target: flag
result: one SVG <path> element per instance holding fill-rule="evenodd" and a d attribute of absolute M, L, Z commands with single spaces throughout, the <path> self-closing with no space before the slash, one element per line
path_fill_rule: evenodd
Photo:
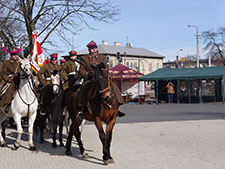
<path fill-rule="evenodd" d="M 40 44 L 37 38 L 37 36 L 36 32 L 34 32 L 32 33 L 33 43 L 33 48 L 31 56 L 32 69 L 37 73 L 40 69 L 40 67 L 41 67 L 46 63 L 44 55 Z"/>

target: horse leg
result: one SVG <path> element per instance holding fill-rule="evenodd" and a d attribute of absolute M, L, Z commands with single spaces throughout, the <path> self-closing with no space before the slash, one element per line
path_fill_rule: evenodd
<path fill-rule="evenodd" d="M 2 132 L 0 134 L 0 146 L 2 147 L 6 147 L 6 144 L 4 140 L 4 131 L 3 133 L 5 126 L 2 125 L 2 124 L 7 118 L 7 116 L 3 113 L 1 113 L 0 116 L 0 122 L 1 126 L 0 124 L 0 129 L 3 128 Z"/>
<path fill-rule="evenodd" d="M 21 123 L 21 115 L 17 114 L 14 114 L 14 120 L 17 126 L 17 132 L 18 134 L 16 142 L 14 144 L 14 148 L 17 149 L 20 147 L 21 138 L 23 131 Z"/>
<path fill-rule="evenodd" d="M 116 120 L 116 116 L 114 119 L 109 122 L 106 126 L 106 135 L 108 135 L 108 139 L 106 145 L 107 143 L 107 147 L 109 154 L 109 158 L 108 163 L 114 163 L 114 161 L 112 157 L 111 158 L 110 149 L 112 137 L 113 128 L 114 128 Z"/>
<path fill-rule="evenodd" d="M 76 124 L 75 122 L 74 129 L 74 133 L 80 149 L 80 152 L 82 156 L 82 158 L 87 159 L 88 157 L 88 153 L 86 153 L 84 148 L 83 145 L 82 141 L 81 140 L 81 134 L 78 122 Z"/>
<path fill-rule="evenodd" d="M 6 125 L 6 120 L 4 120 L 1 124 L 2 129 L 1 133 L 3 138 L 5 139 L 6 133 L 5 135 Z"/>
<path fill-rule="evenodd" d="M 34 151 L 35 149 L 36 151 L 36 148 L 33 143 L 33 131 L 34 123 L 37 113 L 36 112 L 32 114 L 29 119 L 29 125 L 28 129 L 29 137 L 29 146 L 30 150 Z"/>
<path fill-rule="evenodd" d="M 64 116 L 61 121 L 59 127 L 59 137 L 60 147 L 64 147 L 62 136 L 63 128 L 63 123 L 65 116 Z"/>
<path fill-rule="evenodd" d="M 105 165 L 109 164 L 110 154 L 108 147 L 108 142 L 109 136 L 105 134 L 104 130 L 103 129 L 103 124 L 102 120 L 97 117 L 96 117 L 95 121 L 95 125 L 99 133 L 99 137 L 102 143 L 103 151 L 103 158 L 102 156 L 104 164 L 107 164 Z"/>
<path fill-rule="evenodd" d="M 52 137 L 53 140 L 52 147 L 55 148 L 57 147 L 56 141 L 57 127 L 56 127 L 53 133 L 53 139 Z"/>
<path fill-rule="evenodd" d="M 66 149 L 66 153 L 65 151 L 66 155 L 72 155 L 71 149 L 71 145 L 73 134 L 73 129 L 72 124 L 71 124 L 68 137 L 67 138 Z"/>
<path fill-rule="evenodd" d="M 46 115 L 40 115 L 39 127 L 40 131 L 40 143 L 43 144 L 44 142 L 44 133 L 45 125 Z"/>

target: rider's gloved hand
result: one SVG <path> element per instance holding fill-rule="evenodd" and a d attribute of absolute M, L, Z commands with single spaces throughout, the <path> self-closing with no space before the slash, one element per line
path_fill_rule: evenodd
<path fill-rule="evenodd" d="M 86 79 L 91 80 L 95 77 L 94 76 L 93 72 L 89 72 L 88 77 L 88 78 Z"/>

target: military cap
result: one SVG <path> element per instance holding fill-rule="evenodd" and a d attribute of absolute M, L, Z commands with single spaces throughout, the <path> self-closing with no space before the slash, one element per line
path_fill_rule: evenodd
<path fill-rule="evenodd" d="M 58 58 L 58 53 L 54 53 L 50 55 L 52 61 L 53 60 L 57 60 Z"/>
<path fill-rule="evenodd" d="M 97 46 L 96 42 L 92 41 L 87 44 L 88 49 L 98 48 L 97 47 Z"/>

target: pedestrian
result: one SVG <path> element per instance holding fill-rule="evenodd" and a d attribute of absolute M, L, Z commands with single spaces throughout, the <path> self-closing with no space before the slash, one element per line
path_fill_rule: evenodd
<path fill-rule="evenodd" d="M 174 89 L 175 86 L 174 85 L 172 82 L 168 82 L 168 84 L 166 86 L 168 94 L 168 102 L 169 104 L 173 103 L 173 97 L 175 92 Z"/>

